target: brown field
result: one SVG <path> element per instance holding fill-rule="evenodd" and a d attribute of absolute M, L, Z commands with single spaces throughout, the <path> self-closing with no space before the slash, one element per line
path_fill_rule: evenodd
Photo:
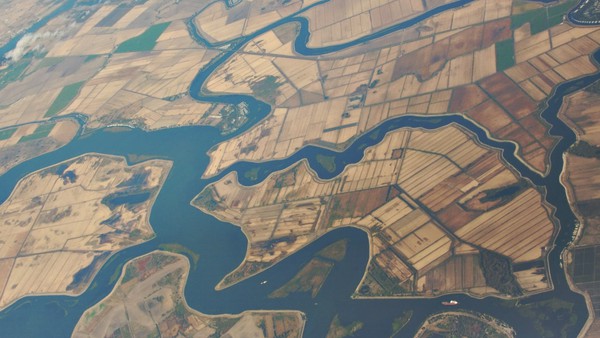
<path fill-rule="evenodd" d="M 511 1 L 500 1 L 477 1 L 464 7 L 435 16 L 415 26 L 346 50 L 316 58 L 297 55 L 292 48 L 293 34 L 280 34 L 270 31 L 252 40 L 216 71 L 207 81 L 205 89 L 214 92 L 253 94 L 273 105 L 273 113 L 265 120 L 245 133 L 220 144 L 210 151 L 211 161 L 204 175 L 209 178 L 239 160 L 261 161 L 287 157 L 304 145 L 317 144 L 340 147 L 384 120 L 406 114 L 462 114 L 486 128 L 494 138 L 513 141 L 518 145 L 518 155 L 537 172 L 546 172 L 548 164 L 547 156 L 557 140 L 547 134 L 548 126 L 539 115 L 540 107 L 556 85 L 570 79 L 597 71 L 587 56 L 600 45 L 600 31 L 596 28 L 572 27 L 565 23 L 534 35 L 530 34 L 528 25 L 518 28 L 518 32 L 510 30 Z M 496 68 L 496 43 L 513 37 L 517 64 L 500 73 Z M 530 47 L 544 40 L 551 48 L 539 50 Z M 334 1 L 323 6 L 333 6 L 338 3 Z M 293 30 L 295 25 L 289 24 L 287 30 Z"/>
<path fill-rule="evenodd" d="M 183 256 L 162 251 L 155 251 L 149 254 L 136 258 L 125 265 L 122 276 L 110 295 L 86 311 L 82 316 L 76 326 L 73 337 L 87 337 L 144 336 L 155 335 L 173 337 L 179 336 L 192 337 L 208 337 L 213 335 L 236 338 L 247 337 L 301 337 L 304 324 L 304 317 L 300 312 L 272 311 L 250 311 L 237 315 L 220 315 L 211 316 L 202 314 L 190 308 L 183 297 L 183 291 L 190 267 L 189 261 Z"/>
<path fill-rule="evenodd" d="M 0 232 L 1 236 L 0 257 L 1 266 L 0 283 L 2 287 L 0 297 L 0 307 L 5 307 L 23 296 L 55 293 L 79 294 L 88 286 L 93 276 L 111 253 L 132 245 L 138 244 L 153 237 L 154 233 L 148 221 L 150 208 L 170 168 L 170 162 L 154 160 L 127 167 L 125 159 L 101 155 L 84 155 L 27 175 L 19 182 L 8 199 L 0 207 Z M 147 200 L 134 204 L 112 204 L 113 198 L 141 193 L 148 193 Z"/>
<path fill-rule="evenodd" d="M 576 288 L 583 292 L 592 304 L 593 310 L 593 321 L 586 334 L 587 337 L 596 337 L 600 324 L 598 317 L 600 310 L 600 300 L 598 296 L 598 282 L 594 267 L 598 265 L 594 260 L 596 247 L 600 242 L 600 218 L 598 213 L 600 184 L 600 160 L 595 152 L 600 145 L 600 96 L 598 92 L 598 82 L 585 89 L 566 97 L 559 113 L 560 118 L 564 120 L 577 134 L 578 143 L 565 154 L 565 167 L 562 178 L 567 189 L 569 200 L 580 222 L 580 226 L 573 246 L 566 255 L 567 270 Z"/>
<path fill-rule="evenodd" d="M 600 174 L 598 170 L 600 163 L 600 159 L 591 153 L 578 154 L 572 151 L 566 154 L 565 170 L 563 176 L 563 180 L 567 185 L 571 203 L 579 215 L 583 226 L 580 239 L 577 244 L 582 246 L 600 243 L 600 222 L 597 212 L 600 199 Z M 600 102 L 600 95 L 594 92 L 580 91 L 569 96 L 560 111 L 560 115 L 576 132 L 580 141 L 588 144 L 592 147 L 598 147 L 600 143 L 600 110 L 598 106 Z"/>
<path fill-rule="evenodd" d="M 499 293 L 485 283 L 478 260 L 479 248 L 491 250 L 515 262 L 541 260 L 545 255 L 543 247 L 549 245 L 554 231 L 553 221 L 540 193 L 509 170 L 499 157 L 498 152 L 483 148 L 459 128 L 452 126 L 429 132 L 409 129 L 401 129 L 388 134 L 380 144 L 367 149 L 364 157 L 359 163 L 347 166 L 339 176 L 327 181 L 318 180 L 303 162 L 273 175 L 257 185 L 246 187 L 239 185 L 234 174 L 227 175 L 201 192 L 192 204 L 223 220 L 240 226 L 248 238 L 249 247 L 245 261 L 219 285 L 224 287 L 261 271 L 279 261 L 334 227 L 354 225 L 370 232 L 372 238 L 371 261 L 368 274 L 359 289 L 362 295 L 433 295 L 461 290 L 480 294 Z M 455 277 L 442 281 L 440 274 L 450 275 L 452 270 Z M 519 187 L 507 196 L 500 192 Z M 522 285 L 526 292 L 533 283 Z"/>

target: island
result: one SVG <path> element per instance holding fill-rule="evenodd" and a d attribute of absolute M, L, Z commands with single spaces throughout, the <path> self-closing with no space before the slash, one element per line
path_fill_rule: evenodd
<path fill-rule="evenodd" d="M 155 251 L 130 261 L 124 266 L 122 275 L 110 295 L 86 311 L 77 324 L 73 333 L 73 338 L 94 337 L 146 337 L 150 336 L 169 337 L 229 337 L 233 338 L 252 337 L 260 338 L 276 337 L 301 338 L 305 320 L 302 313 L 295 311 L 250 311 L 237 315 L 224 315 L 208 316 L 191 309 L 186 303 L 183 293 L 190 267 L 189 261 L 185 256 L 161 251 Z"/>
<path fill-rule="evenodd" d="M 366 149 L 360 162 L 346 166 L 341 173 L 329 180 L 320 180 L 304 160 L 272 175 L 256 185 L 244 186 L 237 181 L 236 172 L 232 172 L 205 187 L 191 204 L 222 220 L 240 226 L 250 242 L 245 260 L 237 269 L 223 279 L 217 288 L 224 288 L 264 270 L 307 245 L 325 233 L 339 227 L 352 226 L 365 230 L 370 236 L 370 264 L 356 292 L 356 297 L 403 296 L 435 296 L 446 293 L 467 292 L 475 296 L 496 295 L 513 297 L 551 289 L 545 267 L 545 257 L 556 230 L 552 210 L 536 187 L 513 171 L 502 159 L 499 151 L 479 144 L 473 136 L 458 126 L 453 125 L 435 130 L 401 128 L 387 134 L 381 143 Z"/>
<path fill-rule="evenodd" d="M 151 207 L 171 167 L 171 162 L 162 160 L 153 160 L 129 166 L 124 158 L 97 154 L 86 154 L 32 173 L 20 180 L 10 196 L 0 206 L 0 309 L 4 309 L 19 298 L 30 295 L 61 294 L 78 295 L 86 289 L 101 266 L 114 252 L 146 241 L 153 237 L 154 233 L 148 221 Z"/>
<path fill-rule="evenodd" d="M 513 329 L 505 323 L 489 316 L 475 313 L 460 311 L 449 311 L 433 315 L 427 318 L 415 337 L 420 338 L 447 337 L 461 337 L 465 336 L 480 337 L 509 338 L 514 338 L 516 335 Z"/>

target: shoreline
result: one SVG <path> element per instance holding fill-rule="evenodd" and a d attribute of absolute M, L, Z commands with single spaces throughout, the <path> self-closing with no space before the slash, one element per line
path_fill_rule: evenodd
<path fill-rule="evenodd" d="M 146 163 L 155 161 L 164 163 L 162 164 L 167 170 L 161 179 L 160 185 L 152 198 L 145 221 L 152 232 L 152 237 L 135 244 L 128 245 L 112 252 L 107 256 L 105 261 L 96 269 L 90 277 L 87 285 L 78 292 L 71 293 L 67 291 L 53 292 L 48 292 L 37 294 L 36 293 L 23 295 L 0 307 L 0 312 L 7 310 L 19 301 L 29 297 L 61 296 L 76 297 L 80 296 L 84 293 L 93 285 L 93 282 L 97 275 L 110 259 L 118 253 L 132 247 L 146 243 L 156 238 L 156 234 L 149 220 L 152 208 L 165 182 L 169 175 L 172 168 L 173 162 L 169 160 L 159 159 L 150 159 L 131 165 L 129 163 L 126 157 L 117 155 L 97 153 L 98 152 L 90 152 L 41 168 L 28 174 L 20 179 L 13 188 L 10 194 L 5 201 L 0 201 L 3 204 L 12 197 L 16 187 L 25 177 L 42 171 L 55 166 L 87 156 L 92 156 L 107 157 L 117 159 L 122 159 L 127 166 L 135 166 Z"/>
<path fill-rule="evenodd" d="M 246 310 L 237 314 L 227 313 L 215 315 L 205 314 L 191 307 L 187 302 L 185 295 L 185 291 L 189 279 L 189 275 L 191 268 L 191 264 L 188 257 L 185 255 L 159 249 L 156 249 L 142 255 L 135 257 L 128 261 L 122 266 L 119 278 L 108 295 L 86 309 L 82 314 L 79 320 L 74 328 L 73 333 L 76 332 L 81 320 L 92 308 L 110 298 L 118 291 L 117 289 L 121 286 L 123 277 L 126 269 L 133 261 L 148 256 L 155 254 L 161 254 L 173 256 L 185 262 L 186 269 L 183 272 L 182 277 L 183 281 L 177 291 L 183 302 L 187 310 L 192 313 L 203 317 L 214 318 L 222 317 L 225 318 L 232 318 L 241 317 L 246 314 L 255 313 L 292 313 L 298 315 L 302 322 L 302 326 L 300 329 L 300 337 L 303 337 L 303 335 L 307 320 L 306 315 L 304 312 L 297 310 L 268 310 L 264 309 L 256 310 Z"/>
<path fill-rule="evenodd" d="M 246 238 L 247 247 L 244 259 L 236 268 L 229 273 L 215 286 L 215 290 L 223 290 L 266 271 L 308 246 L 331 231 L 349 227 L 360 229 L 366 233 L 369 239 L 369 259 L 362 277 L 351 298 L 356 299 L 432 299 L 451 294 L 465 294 L 477 299 L 482 299 L 488 297 L 494 297 L 507 300 L 518 299 L 554 290 L 552 278 L 548 278 L 548 288 L 529 292 L 521 296 L 514 297 L 501 294 L 474 294 L 467 291 L 452 291 L 435 295 L 363 296 L 357 294 L 368 274 L 368 268 L 372 259 L 372 236 L 368 229 L 354 224 L 328 228 L 325 232 L 318 234 L 313 234 L 314 238 L 300 246 L 296 251 L 272 263 L 266 268 L 238 280 L 231 284 L 224 284 L 224 280 L 246 264 L 250 252 L 251 244 L 245 228 L 239 225 L 230 223 L 226 220 L 203 209 L 193 203 L 196 198 L 216 180 L 209 184 L 190 201 L 191 206 L 218 219 L 223 222 L 239 227 Z M 384 138 L 389 134 L 403 129 L 420 130 L 427 132 L 439 131 L 445 128 L 454 128 L 458 129 L 479 146 L 494 152 L 498 161 L 503 164 L 517 177 L 527 180 L 542 198 L 542 204 L 548 213 L 548 217 L 554 225 L 552 240 L 552 248 L 561 228 L 560 223 L 555 216 L 556 207 L 549 203 L 546 198 L 547 193 L 546 189 L 541 189 L 523 175 L 509 162 L 503 156 L 503 149 L 484 144 L 472 130 L 458 123 L 453 122 L 438 128 L 430 129 L 422 127 L 402 127 L 386 132 Z M 368 149 L 377 146 L 379 142 L 362 150 L 362 157 L 358 162 L 347 164 L 335 177 L 322 179 L 310 165 L 308 158 L 304 157 L 284 168 L 270 173 L 263 179 L 249 186 L 239 182 L 239 173 L 235 169 L 225 173 L 218 179 L 221 180 L 231 175 L 239 185 L 241 189 L 246 189 L 263 183 L 274 176 L 290 170 L 296 167 L 303 166 L 310 174 L 315 181 L 321 183 L 334 180 L 352 167 L 359 164 L 363 160 Z M 547 276 L 551 277 L 550 266 L 548 259 L 549 251 L 540 258 L 544 261 Z"/>

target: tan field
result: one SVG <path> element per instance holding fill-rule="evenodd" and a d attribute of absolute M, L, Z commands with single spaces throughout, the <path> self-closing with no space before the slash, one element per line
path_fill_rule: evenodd
<path fill-rule="evenodd" d="M 19 182 L 8 199 L 0 207 L 0 267 L 0 309 L 5 307 L 23 296 L 46 294 L 79 294 L 88 286 L 92 278 L 111 253 L 132 245 L 138 244 L 153 237 L 154 233 L 148 221 L 150 208 L 170 168 L 170 162 L 154 160 L 128 167 L 123 158 L 100 155 L 84 155 L 32 173 Z M 148 194 L 144 201 L 132 203 L 117 202 L 137 194 Z"/>
<path fill-rule="evenodd" d="M 576 147 L 566 154 L 565 170 L 563 176 L 563 180 L 567 185 L 571 203 L 579 215 L 582 225 L 581 239 L 576 243 L 581 246 L 596 244 L 600 241 L 600 223 L 596 215 L 597 206 L 600 199 L 600 175 L 598 171 L 600 160 L 593 152 L 594 147 L 600 146 L 600 110 L 598 106 L 600 102 L 600 95 L 591 89 L 590 91 L 580 91 L 569 96 L 560 111 L 560 116 L 576 131 L 579 142 L 588 145 L 588 147 Z M 577 152 L 577 148 L 583 149 Z"/>
<path fill-rule="evenodd" d="M 218 126 L 228 133 L 238 127 L 229 121 L 237 116 L 229 114 L 237 108 L 222 104 L 214 104 L 197 102 L 189 97 L 188 89 L 198 70 L 219 54 L 218 50 L 209 50 L 197 44 L 189 35 L 186 19 L 203 7 L 203 2 L 185 0 L 176 2 L 147 1 L 143 4 L 99 5 L 96 11 L 82 22 L 72 23 L 68 17 L 69 12 L 54 19 L 39 33 L 53 37 L 41 42 L 48 53 L 41 59 L 33 58 L 20 78 L 0 88 L 0 127 L 48 119 L 48 111 L 63 89 L 75 85 L 80 86 L 73 95 L 56 114 L 84 113 L 90 117 L 87 127 L 98 128 L 114 125 L 128 125 L 148 129 L 156 129 L 188 125 L 204 124 Z M 153 46 L 142 47 L 140 51 L 119 51 L 119 46 L 130 39 L 138 37 L 157 25 L 167 25 L 165 29 L 157 38 Z"/>
<path fill-rule="evenodd" d="M 154 129 L 170 126 L 196 124 L 213 105 L 208 103 L 198 103 L 187 97 L 187 89 L 199 69 L 217 54 L 201 49 L 187 49 L 169 50 L 138 54 L 124 53 L 113 56 L 107 65 L 82 87 L 79 94 L 63 112 L 64 115 L 73 112 L 84 112 L 91 117 L 89 127 L 96 128 L 111 124 L 125 123 L 134 124 L 145 128 Z"/>
<path fill-rule="evenodd" d="M 294 15 L 299 11 L 319 1 L 316 0 L 253 0 L 255 1 L 242 0 L 238 4 L 231 8 L 227 8 L 224 2 L 215 2 L 199 13 L 194 19 L 198 32 L 207 40 L 214 43 L 225 43 L 253 33 L 284 18 Z"/>
<path fill-rule="evenodd" d="M 234 338 L 251 337 L 263 338 L 268 337 L 301 337 L 304 325 L 304 319 L 302 313 L 287 311 L 250 311 L 237 315 L 208 316 L 189 308 L 183 296 L 184 289 L 190 267 L 189 262 L 185 256 L 159 251 L 155 251 L 149 254 L 136 258 L 125 265 L 122 276 L 110 295 L 86 311 L 80 319 L 71 337 L 99 337 L 132 336 L 137 337 L 153 335 L 172 337 L 180 336 L 191 337 L 209 337 L 215 335 Z"/>
<path fill-rule="evenodd" d="M 573 244 L 569 251 L 565 256 L 566 267 L 574 287 L 585 295 L 589 304 L 594 309 L 590 327 L 584 328 L 586 337 L 594 337 L 600 326 L 597 309 L 599 305 L 594 293 L 600 284 L 595 274 L 595 270 L 598 265 L 593 258 L 600 242 L 600 223 L 597 212 L 600 199 L 600 174 L 598 169 L 600 165 L 597 150 L 600 145 L 600 110 L 598 106 L 600 99 L 597 82 L 586 89 L 567 96 L 559 113 L 560 117 L 576 132 L 578 141 L 565 155 L 565 167 L 562 178 L 567 190 L 570 203 L 580 222 L 580 226 Z"/>
<path fill-rule="evenodd" d="M 0 2 L 0 12 L 5 13 L 10 13 L 10 15 L 4 15 L 0 23 L 0 31 L 4 33 L 0 37 L 0 45 L 4 45 L 11 39 L 28 28 L 35 23 L 42 17 L 47 15 L 60 6 L 60 3 L 49 0 L 27 0 L 23 1 L 15 0 L 9 0 Z"/>
<path fill-rule="evenodd" d="M 478 255 L 480 247 L 502 256 L 515 263 L 542 260 L 545 255 L 544 247 L 550 244 L 555 228 L 550 212 L 540 193 L 513 173 L 500 159 L 497 151 L 484 148 L 458 127 L 452 126 L 433 131 L 402 129 L 389 133 L 380 144 L 367 149 L 360 163 L 347 166 L 343 172 L 331 180 L 321 182 L 303 161 L 271 176 L 261 183 L 250 187 L 240 186 L 234 172 L 208 186 L 194 199 L 194 205 L 220 219 L 240 226 L 249 239 L 249 248 L 244 262 L 220 283 L 218 287 L 226 287 L 263 270 L 298 250 L 332 228 L 344 226 L 356 226 L 371 233 L 371 258 L 368 272 L 358 289 L 365 296 L 433 295 L 449 292 L 464 291 L 482 295 L 508 293 L 486 284 Z M 549 287 L 524 280 L 521 289 L 526 292 Z M 500 197 L 502 191 L 514 191 L 508 196 Z"/>
<path fill-rule="evenodd" d="M 417 0 L 398 1 L 388 0 L 364 1 L 355 2 L 340 0 L 334 0 L 309 10 L 302 14 L 309 22 L 311 35 L 307 45 L 313 48 L 338 44 L 359 38 L 387 27 L 396 24 L 451 1 L 444 0 L 440 1 L 432 0 L 421 1 Z"/>
<path fill-rule="evenodd" d="M 547 172 L 548 161 L 547 157 L 557 140 L 547 134 L 548 126 L 539 115 L 539 108 L 555 86 L 567 80 L 595 72 L 596 68 L 589 59 L 589 54 L 600 46 L 600 31 L 598 27 L 584 28 L 562 24 L 532 35 L 527 24 L 514 32 L 515 65 L 500 72 L 496 68 L 497 44 L 513 37 L 510 27 L 511 0 L 496 1 L 476 1 L 462 8 L 435 16 L 416 26 L 392 34 L 394 38 L 386 37 L 336 53 L 316 57 L 297 56 L 292 48 L 295 25 L 291 24 L 266 33 L 249 42 L 210 77 L 205 85 L 207 92 L 252 94 L 273 105 L 273 113 L 267 119 L 245 133 L 220 144 L 210 151 L 211 162 L 204 175 L 211 177 L 238 160 L 262 161 L 287 157 L 306 144 L 323 144 L 333 147 L 341 147 L 352 139 L 387 119 L 406 114 L 422 114 L 433 115 L 451 113 L 462 114 L 487 129 L 494 138 L 516 142 L 520 157 L 537 172 Z M 325 6 L 334 6 L 338 2 L 332 1 Z M 553 46 L 539 49 L 537 45 Z"/>
<path fill-rule="evenodd" d="M 4 129 L 4 132 L 0 131 L 0 135 L 5 134 L 4 137 L 0 137 L 0 176 L 15 166 L 23 162 L 43 154 L 59 148 L 71 141 L 75 136 L 79 129 L 78 123 L 70 120 L 63 120 L 56 123 L 42 124 L 32 124 L 16 127 Z M 47 136 L 43 129 L 50 130 Z"/>

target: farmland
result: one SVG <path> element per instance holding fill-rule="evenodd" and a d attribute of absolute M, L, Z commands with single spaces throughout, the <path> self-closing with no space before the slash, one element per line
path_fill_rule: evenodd
<path fill-rule="evenodd" d="M 30 174 L 19 182 L 8 199 L 0 207 L 0 232 L 3 244 L 0 251 L 0 308 L 5 307 L 23 296 L 31 295 L 64 293 L 69 294 L 79 294 L 85 290 L 95 274 L 112 253 L 129 246 L 141 243 L 153 237 L 154 233 L 148 221 L 149 210 L 170 168 L 170 161 L 150 161 L 128 167 L 124 159 L 100 155 L 84 155 Z M 129 198 L 143 192 L 147 193 L 145 200 L 133 200 Z"/>
<path fill-rule="evenodd" d="M 79 126 L 76 122 L 68 120 L 64 120 L 54 123 L 32 124 L 9 128 L 0 131 L 0 175 L 18 164 L 35 157 L 58 148 L 71 141 L 78 131 Z"/>
<path fill-rule="evenodd" d="M 600 102 L 600 95 L 597 82 L 584 90 L 576 92 L 568 97 L 560 112 L 561 116 L 577 134 L 578 140 L 565 156 L 565 170 L 562 177 L 568 189 L 570 203 L 577 214 L 581 224 L 574 245 L 567 256 L 568 270 L 573 282 L 578 289 L 586 293 L 593 309 L 594 319 L 588 332 L 596 332 L 600 326 L 600 297 L 600 276 L 596 270 L 598 265 L 596 251 L 600 242 L 600 222 L 598 213 L 600 181 L 600 174 L 598 170 L 600 163 L 600 157 L 597 150 L 600 145 L 600 110 L 597 106 Z"/>
<path fill-rule="evenodd" d="M 0 22 L 0 31 L 4 33 L 0 37 L 0 45 L 4 45 L 10 39 L 26 30 L 30 26 L 39 20 L 39 18 L 43 17 L 51 12 L 61 5 L 55 1 L 47 0 L 40 1 L 36 0 L 17 1 L 19 0 L 10 0 L 0 3 L 0 11 L 3 13 L 10 13 L 10 15 L 5 15 L 3 19 Z"/>
<path fill-rule="evenodd" d="M 153 1 L 141 3 L 126 1 L 119 4 L 86 5 L 88 15 L 77 22 L 72 22 L 72 17 L 80 13 L 77 8 L 58 16 L 40 31 L 41 35 L 50 37 L 39 42 L 44 48 L 44 53 L 28 52 L 22 59 L 8 62 L 0 71 L 0 128 L 28 122 L 46 120 L 55 116 L 77 113 L 89 116 L 88 128 L 100 128 L 110 125 L 126 125 L 152 129 L 198 124 L 213 125 L 228 133 L 234 131 L 244 123 L 245 110 L 239 107 L 216 103 L 197 102 L 187 94 L 190 83 L 198 71 L 218 54 L 218 50 L 210 50 L 197 44 L 190 36 L 186 24 L 186 19 L 204 6 L 206 2 L 185 0 L 175 4 Z"/>
<path fill-rule="evenodd" d="M 596 71 L 596 66 L 589 60 L 589 54 L 600 46 L 600 32 L 598 27 L 575 27 L 555 20 L 569 8 L 563 4 L 545 8 L 532 4 L 524 9 L 507 0 L 497 1 L 476 1 L 466 6 L 434 16 L 416 25 L 369 42 L 317 57 L 300 55 L 293 47 L 297 23 L 289 23 L 267 32 L 249 41 L 213 73 L 205 85 L 205 90 L 214 93 L 252 94 L 271 104 L 274 110 L 267 119 L 245 133 L 220 144 L 210 151 L 211 163 L 203 176 L 210 178 L 239 160 L 262 161 L 284 158 L 306 145 L 315 144 L 339 148 L 387 119 L 403 115 L 425 115 L 460 114 L 482 126 L 496 139 L 512 141 L 518 145 L 518 155 L 532 168 L 541 173 L 548 171 L 548 155 L 558 140 L 548 134 L 548 125 L 539 115 L 545 100 L 558 84 Z M 254 89 L 266 82 L 272 85 L 268 95 Z M 332 6 L 341 6 L 340 2 L 332 1 L 314 8 L 314 12 Z M 538 27 L 531 22 L 541 12 L 544 25 Z M 311 16 L 312 8 L 301 15 Z M 316 31 L 310 39 L 318 39 Z M 253 149 L 244 153 L 240 149 Z M 352 38 L 362 35 L 352 33 Z"/>
<path fill-rule="evenodd" d="M 183 296 L 183 291 L 190 267 L 189 262 L 184 256 L 155 250 L 149 254 L 136 258 L 125 265 L 122 276 L 110 295 L 86 311 L 77 324 L 72 337 L 144 336 L 164 336 L 209 337 L 213 336 L 236 337 L 301 337 L 304 320 L 299 312 L 275 312 L 259 311 L 245 312 L 239 315 L 208 316 L 189 308 Z"/>
<path fill-rule="evenodd" d="M 233 172 L 204 188 L 192 204 L 222 220 L 240 226 L 248 238 L 249 249 L 244 262 L 221 282 L 219 287 L 226 287 L 261 271 L 303 247 L 331 229 L 346 226 L 357 226 L 371 234 L 371 260 L 365 276 L 357 289 L 357 296 L 400 296 L 411 295 L 432 296 L 450 292 L 463 291 L 478 295 L 496 294 L 516 296 L 549 288 L 543 267 L 512 274 L 511 264 L 543 260 L 546 246 L 550 244 L 555 229 L 554 222 L 540 192 L 514 174 L 500 159 L 499 152 L 482 147 L 460 128 L 451 126 L 433 131 L 426 131 L 404 128 L 388 134 L 381 143 L 367 149 L 360 163 L 347 166 L 336 178 L 325 181 L 319 180 L 303 161 L 271 176 L 257 185 L 246 187 L 239 184 Z"/>

